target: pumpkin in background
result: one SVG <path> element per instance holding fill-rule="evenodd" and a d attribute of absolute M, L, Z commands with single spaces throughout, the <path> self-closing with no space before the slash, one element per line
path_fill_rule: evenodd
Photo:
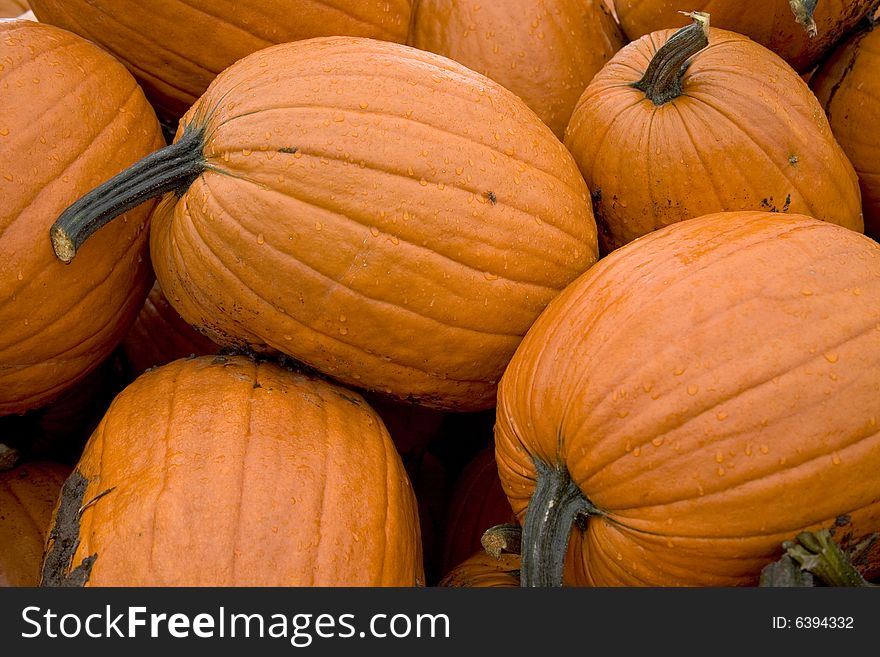
<path fill-rule="evenodd" d="M 437 585 L 441 587 L 520 587 L 519 577 L 520 561 L 519 555 L 503 554 L 498 559 L 481 551 L 474 554 L 450 570 Z"/>
<path fill-rule="evenodd" d="M 48 462 L 31 462 L 0 474 L 0 587 L 19 586 L 35 587 L 39 582 L 43 550 L 53 511 L 64 481 L 70 472 L 70 467 Z"/>
<path fill-rule="evenodd" d="M 0 415 L 20 413 L 47 403 L 99 365 L 123 337 L 142 304 L 151 282 L 147 249 L 147 221 L 153 202 L 132 210 L 82 252 L 82 260 L 67 268 L 57 261 L 47 240 L 48 230 L 61 211 L 87 191 L 164 144 L 156 116 L 127 70 L 95 45 L 55 27 L 29 21 L 14 21 L 0 24 L 0 183 L 3 201 L 0 216 Z"/>
<path fill-rule="evenodd" d="M 596 229 L 587 188 L 568 150 L 524 103 L 505 88 L 449 59 L 402 45 L 351 37 L 334 37 L 278 45 L 246 57 L 222 73 L 182 120 L 176 143 L 131 168 L 123 177 L 89 193 L 65 212 L 52 231 L 57 255 L 68 262 L 108 207 L 127 205 L 126 186 L 138 179 L 157 193 L 170 192 L 152 215 L 151 261 L 166 297 L 186 321 L 221 345 L 281 352 L 347 384 L 439 409 L 473 410 L 493 407 L 498 380 L 522 336 L 549 301 L 597 259 Z"/>
<path fill-rule="evenodd" d="M 880 123 L 880 40 L 880 29 L 875 28 L 858 33 L 840 46 L 812 77 L 811 86 L 825 110 L 836 138 L 854 166 L 859 178 L 862 195 L 866 234 L 880 240 L 880 133 L 876 128 Z"/>
<path fill-rule="evenodd" d="M 564 582 L 574 585 L 756 585 L 762 567 L 781 556 L 781 544 L 806 529 L 834 526 L 845 550 L 880 528 L 880 245 L 857 232 L 803 216 L 766 213 L 723 213 L 693 219 L 651 234 L 607 256 L 563 292 L 545 311 L 523 341 L 500 383 L 496 431 L 496 456 L 503 487 L 522 525 L 522 580 L 529 586 L 557 585 Z M 866 570 L 880 573 L 880 553 Z M 572 563 L 564 563 L 567 543 Z"/>
<path fill-rule="evenodd" d="M 765 0 L 757 3 L 740 0 L 614 0 L 618 17 L 627 36 L 634 40 L 651 32 L 686 25 L 687 19 L 681 12 L 705 11 L 711 13 L 713 25 L 745 35 L 777 53 L 800 73 L 812 69 L 830 49 L 863 18 L 871 12 L 877 0 Z"/>
<path fill-rule="evenodd" d="M 173 123 L 199 98 L 217 74 L 242 57 L 273 44 L 321 36 L 352 35 L 405 43 L 410 19 L 410 0 L 150 0 L 32 0 L 31 5 L 38 19 L 73 31 L 99 44 L 120 60 L 133 72 L 162 118 Z"/>
<path fill-rule="evenodd" d="M 165 364 L 177 359 L 192 355 L 206 355 L 216 353 L 219 349 L 218 345 L 199 333 L 181 318 L 164 296 L 158 283 L 155 281 L 139 314 L 120 346 L 129 374 L 134 378 L 149 368 Z"/>
<path fill-rule="evenodd" d="M 708 26 L 708 17 L 702 13 L 688 28 L 651 34 L 625 47 L 597 74 L 578 102 L 564 139 L 573 154 L 592 193 L 602 247 L 607 253 L 653 230 L 689 218 L 720 211 L 748 210 L 802 213 L 862 232 L 861 200 L 855 171 L 836 141 L 817 101 L 803 80 L 775 54 L 743 36 Z"/>
<path fill-rule="evenodd" d="M 280 367 L 240 357 L 204 357 L 178 360 L 145 373 L 118 395 L 86 447 L 73 475 L 66 482 L 49 540 L 43 571 L 43 584 L 153 586 L 205 585 L 214 586 L 409 586 L 424 583 L 416 501 L 401 461 L 378 415 L 355 393 Z"/>
<path fill-rule="evenodd" d="M 0 18 L 16 18 L 28 11 L 29 7 L 26 0 L 0 0 Z"/>
<path fill-rule="evenodd" d="M 443 55 L 493 79 L 520 96 L 561 139 L 575 103 L 593 76 L 624 43 L 623 35 L 603 0 L 517 0 L 500 3 L 476 3 L 469 0 L 420 0 L 415 4 L 409 43 L 419 48 Z"/>

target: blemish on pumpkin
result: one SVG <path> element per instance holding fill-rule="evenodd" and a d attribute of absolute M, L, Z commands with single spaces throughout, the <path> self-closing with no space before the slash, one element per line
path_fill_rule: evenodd
<path fill-rule="evenodd" d="M 486 191 L 485 196 L 489 202 L 493 205 L 497 204 L 497 199 L 496 194 L 492 191 Z"/>
<path fill-rule="evenodd" d="M 793 154 L 788 157 L 788 158 L 790 165 L 794 166 L 798 164 L 799 160 L 798 156 Z"/>
<path fill-rule="evenodd" d="M 298 148 L 294 147 L 283 147 L 279 149 L 278 150 L 279 153 L 296 154 L 298 152 Z"/>
<path fill-rule="evenodd" d="M 70 569 L 73 557 L 79 545 L 81 511 L 88 505 L 82 504 L 88 481 L 78 470 L 75 470 L 65 482 L 62 488 L 59 505 L 47 541 L 47 548 L 42 567 L 40 586 L 49 587 L 83 587 L 88 580 L 93 566 L 98 554 L 87 556 L 76 568 Z"/>
<path fill-rule="evenodd" d="M 788 194 L 783 205 L 782 212 L 785 213 L 789 211 L 791 204 L 791 196 L 792 195 Z"/>
<path fill-rule="evenodd" d="M 843 514 L 836 517 L 835 520 L 835 527 L 843 527 L 851 522 L 851 516 L 847 514 Z"/>

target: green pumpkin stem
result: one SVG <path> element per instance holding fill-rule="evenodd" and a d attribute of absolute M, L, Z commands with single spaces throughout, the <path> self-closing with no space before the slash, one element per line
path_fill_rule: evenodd
<path fill-rule="evenodd" d="M 70 263 L 83 243 L 96 231 L 121 214 L 150 199 L 172 192 L 182 194 L 205 169 L 203 150 L 203 130 L 189 129 L 184 132 L 179 141 L 152 153 L 83 196 L 64 211 L 49 230 L 55 256 L 64 263 Z"/>
<path fill-rule="evenodd" d="M 818 33 L 818 29 L 813 16 L 819 0 L 789 0 L 789 3 L 796 20 L 805 30 L 810 38 L 816 37 Z"/>
<path fill-rule="evenodd" d="M 690 64 L 690 58 L 708 46 L 709 22 L 709 14 L 701 12 L 692 12 L 687 14 L 695 20 L 692 24 L 677 31 L 668 40 L 655 54 L 641 79 L 631 85 L 642 92 L 657 106 L 667 103 L 682 95 L 683 91 L 682 84 L 683 77 Z"/>
<path fill-rule="evenodd" d="M 502 554 L 521 554 L 521 548 L 522 528 L 516 524 L 500 524 L 487 529 L 481 537 L 481 544 L 485 552 L 496 559 L 500 559 Z"/>
<path fill-rule="evenodd" d="M 829 586 L 848 587 L 870 587 L 875 585 L 868 582 L 854 566 L 848 556 L 834 541 L 828 529 L 823 529 L 817 532 L 800 532 L 794 541 L 787 541 L 783 543 L 787 555 L 799 564 L 801 568 L 811 573 L 823 583 Z"/>
<path fill-rule="evenodd" d="M 552 467 L 536 459 L 537 482 L 535 490 L 529 502 L 522 531 L 522 544 L 520 577 L 522 587 L 559 587 L 563 585 L 563 575 L 564 563 L 573 523 L 579 518 L 592 515 L 601 515 L 600 511 L 586 498 L 571 478 L 567 470 L 563 466 Z"/>

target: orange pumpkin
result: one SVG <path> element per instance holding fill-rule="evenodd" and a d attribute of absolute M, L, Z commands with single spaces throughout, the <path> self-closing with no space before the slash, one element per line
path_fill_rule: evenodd
<path fill-rule="evenodd" d="M 623 35 L 603 0 L 516 0 L 503 2 L 475 3 L 468 0 L 418 0 L 415 5 L 409 44 L 449 57 L 495 80 L 521 97 L 561 139 L 576 101 L 594 75 L 624 43 Z"/>
<path fill-rule="evenodd" d="M 623 48 L 590 83 L 576 106 L 564 138 L 592 192 L 602 247 L 607 253 L 648 232 L 685 219 L 717 211 L 760 210 L 801 213 L 861 231 L 863 227 L 858 182 L 854 170 L 834 138 L 818 102 L 803 80 L 772 52 L 741 35 L 708 27 L 707 15 L 700 15 L 688 28 L 651 34 Z"/>
<path fill-rule="evenodd" d="M 32 0 L 31 5 L 38 19 L 73 31 L 99 44 L 125 64 L 136 77 L 161 116 L 174 123 L 199 98 L 216 75 L 242 57 L 273 44 L 321 36 L 350 35 L 405 42 L 410 19 L 410 0 L 178 0 Z"/>
<path fill-rule="evenodd" d="M 545 311 L 525 338 L 500 383 L 496 429 L 496 456 L 503 487 L 522 525 L 522 579 L 527 586 L 561 584 L 585 585 L 756 585 L 762 567 L 781 556 L 781 544 L 806 529 L 835 526 L 849 548 L 880 528 L 880 313 L 880 244 L 858 233 L 804 216 L 752 212 L 715 214 L 687 221 L 644 237 L 606 257 L 564 291 Z M 867 570 L 880 573 L 880 553 Z M 571 563 L 564 564 L 567 544 Z"/>
<path fill-rule="evenodd" d="M 597 259 L 596 229 L 587 188 L 566 148 L 522 101 L 498 84 L 446 58 L 401 45 L 349 36 L 287 43 L 255 53 L 226 70 L 184 118 L 175 144 L 138 164 L 118 180 L 92 192 L 65 212 L 53 228 L 56 252 L 67 261 L 109 206 L 126 206 L 128 185 L 138 179 L 155 193 L 170 192 L 152 217 L 151 252 L 156 275 L 167 297 L 183 318 L 219 344 L 282 352 L 348 384 L 441 409 L 469 410 L 493 407 L 498 379 L 522 336 L 549 300 Z"/>
<path fill-rule="evenodd" d="M 153 203 L 132 210 L 85 250 L 73 268 L 64 268 L 55 258 L 46 237 L 51 223 L 63 209 L 87 191 L 164 144 L 156 117 L 137 85 L 125 68 L 96 46 L 68 32 L 32 21 L 14 21 L 0 24 L 0 190 L 3 200 L 0 216 L 0 415 L 22 412 L 46 404 L 96 367 L 122 339 L 146 296 L 151 281 L 147 248 L 147 219 Z"/>
<path fill-rule="evenodd" d="M 478 587 L 520 587 L 519 577 L 520 561 L 519 555 L 504 554 L 497 559 L 481 551 L 474 554 L 448 572 L 437 585 L 441 587 L 463 587 L 467 588 Z"/>
<path fill-rule="evenodd" d="M 19 586 L 36 586 L 40 579 L 40 569 L 44 546 L 53 511 L 64 481 L 70 472 L 70 467 L 48 462 L 31 462 L 5 472 L 0 472 L 0 587 Z"/>
<path fill-rule="evenodd" d="M 28 4 L 26 0 L 0 0 L 0 18 L 12 18 L 17 17 L 29 10 Z"/>
<path fill-rule="evenodd" d="M 859 33 L 840 46 L 812 77 L 811 86 L 825 110 L 836 138 L 854 166 L 859 178 L 862 195 L 866 234 L 880 240 L 880 134 L 875 128 L 880 122 L 880 80 L 877 73 L 880 68 L 880 28 Z"/>
<path fill-rule="evenodd" d="M 90 440 L 73 475 L 67 480 L 49 539 L 43 574 L 43 583 L 140 586 L 215 585 L 225 586 L 382 585 L 411 586 L 424 582 L 416 502 L 408 478 L 381 420 L 357 394 L 269 363 L 256 363 L 244 357 L 204 357 L 179 360 L 145 373 L 118 395 Z"/>
<path fill-rule="evenodd" d="M 688 21 L 680 12 L 703 11 L 711 13 L 713 25 L 745 35 L 777 53 L 800 72 L 809 70 L 849 31 L 870 12 L 875 0 L 763 0 L 759 3 L 745 2 L 741 0 L 614 0 L 619 20 L 629 39 L 635 39 L 654 31 L 682 26 Z"/>

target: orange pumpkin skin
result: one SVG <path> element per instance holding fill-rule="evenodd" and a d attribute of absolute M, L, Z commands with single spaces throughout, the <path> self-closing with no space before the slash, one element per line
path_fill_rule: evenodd
<path fill-rule="evenodd" d="M 127 70 L 93 44 L 60 29 L 30 21 L 0 23 L 0 119 L 0 192 L 4 201 L 0 210 L 0 375 L 0 415 L 18 413 L 44 405 L 96 367 L 120 341 L 139 310 L 150 286 L 146 226 L 152 203 L 136 208 L 81 253 L 83 259 L 67 268 L 56 260 L 46 236 L 53 220 L 79 196 L 165 143 L 154 113 Z"/>
<path fill-rule="evenodd" d="M 565 138 L 593 195 L 602 248 L 608 252 L 654 230 L 685 219 L 719 211 L 761 210 L 800 213 L 862 231 L 861 201 L 856 174 L 836 141 L 817 101 L 803 80 L 773 53 L 739 34 L 710 28 L 709 47 L 692 56 L 682 79 L 682 94 L 659 106 L 632 85 L 641 78 L 653 56 L 674 32 L 665 30 L 645 37 L 624 47 L 592 81 L 575 107 Z"/>
<path fill-rule="evenodd" d="M 633 40 L 651 32 L 685 25 L 689 19 L 679 12 L 705 11 L 711 14 L 712 23 L 718 27 L 743 34 L 777 53 L 799 72 L 804 72 L 815 66 L 826 52 L 871 11 L 874 0 L 818 0 L 813 17 L 816 25 L 817 36 L 811 37 L 803 25 L 799 24 L 788 0 L 764 0 L 760 3 L 744 2 L 740 0 L 614 0 L 618 16 L 625 33 Z"/>
<path fill-rule="evenodd" d="M 31 5 L 38 19 L 71 30 L 99 44 L 125 64 L 134 74 L 161 116 L 175 122 L 202 94 L 216 75 L 242 57 L 273 44 L 322 36 L 345 35 L 369 37 L 402 43 L 406 40 L 410 17 L 410 0 L 201 0 L 34 0 Z"/>
<path fill-rule="evenodd" d="M 15 18 L 28 11 L 28 3 L 24 0 L 0 0 L 0 18 Z"/>
<path fill-rule="evenodd" d="M 0 472 L 0 587 L 21 586 L 35 587 L 39 582 L 43 550 L 53 511 L 64 481 L 70 472 L 70 467 L 48 462 L 31 462 L 5 472 Z"/>
<path fill-rule="evenodd" d="M 419 48 L 443 55 L 493 79 L 520 96 L 561 139 L 575 104 L 592 77 L 624 43 L 623 35 L 603 0 L 522 0 L 479 4 L 464 0 L 420 0 L 415 6 L 409 43 Z"/>
<path fill-rule="evenodd" d="M 519 555 L 504 554 L 498 559 L 481 551 L 474 554 L 450 570 L 437 585 L 441 587 L 462 587 L 466 588 L 485 587 L 498 587 L 503 588 L 520 586 L 518 575 L 520 564 L 520 559 Z"/>
<path fill-rule="evenodd" d="M 834 134 L 854 166 L 859 178 L 862 195 L 866 234 L 880 240 L 880 136 L 873 127 L 880 124 L 880 83 L 877 72 L 880 67 L 880 29 L 875 29 L 857 35 L 839 47 L 811 78 L 811 86 L 827 114 Z"/>
<path fill-rule="evenodd" d="M 170 302 L 185 320 L 220 344 L 284 352 L 342 382 L 440 409 L 473 410 L 493 407 L 498 379 L 522 336 L 550 299 L 597 259 L 596 229 L 587 189 L 570 154 L 531 110 L 506 89 L 450 60 L 406 46 L 365 39 L 338 37 L 285 44 L 258 52 L 228 68 L 182 120 L 178 138 L 203 126 L 205 170 L 180 197 L 169 195 L 152 215 L 151 252 L 156 275 Z"/>
<path fill-rule="evenodd" d="M 504 490 L 522 522 L 535 486 L 536 461 L 564 466 L 580 492 L 603 513 L 589 518 L 586 530 L 572 529 L 565 583 L 576 585 L 753 585 L 763 566 L 781 556 L 781 544 L 802 529 L 845 525 L 834 530 L 851 546 L 880 527 L 880 292 L 880 245 L 861 234 L 806 217 L 755 213 L 724 213 L 694 219 L 649 235 L 608 256 L 563 292 L 547 309 L 524 340 L 500 383 L 496 431 L 496 456 Z"/>
<path fill-rule="evenodd" d="M 146 373 L 118 395 L 87 445 L 76 470 L 89 481 L 81 500 L 67 501 L 74 508 L 84 505 L 72 567 L 95 554 L 87 585 L 164 586 L 308 586 L 411 586 L 424 582 L 416 503 L 408 478 L 381 420 L 357 394 L 267 363 L 255 363 L 245 357 L 203 357 L 179 360 Z M 59 541 L 50 539 L 50 551 Z"/>
<path fill-rule="evenodd" d="M 218 345 L 199 333 L 182 319 L 164 296 L 158 282 L 154 282 L 141 310 L 121 345 L 128 371 L 134 376 L 138 376 L 149 368 L 165 364 L 177 359 L 193 355 L 206 355 L 216 353 L 219 349 Z"/>

